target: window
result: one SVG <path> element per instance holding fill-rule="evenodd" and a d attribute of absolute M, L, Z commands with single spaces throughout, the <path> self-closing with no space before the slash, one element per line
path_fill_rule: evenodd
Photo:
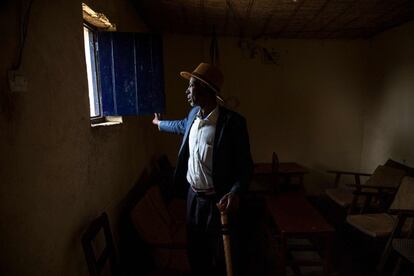
<path fill-rule="evenodd" d="M 90 107 L 90 115 L 92 123 L 109 121 L 107 117 L 114 116 L 141 115 L 164 112 L 165 107 L 163 61 L 162 52 L 162 40 L 160 35 L 145 33 L 109 32 L 97 30 L 85 25 L 83 29 L 87 72 Z M 93 12 L 88 11 L 88 17 Z"/>
<path fill-rule="evenodd" d="M 96 37 L 92 29 L 86 25 L 83 27 L 84 31 L 84 36 L 86 67 L 87 71 L 88 87 L 89 94 L 90 112 L 90 117 L 94 119 L 95 118 L 101 118 L 102 116 L 101 104 L 99 92 L 98 87 L 97 73 L 96 52 Z"/>

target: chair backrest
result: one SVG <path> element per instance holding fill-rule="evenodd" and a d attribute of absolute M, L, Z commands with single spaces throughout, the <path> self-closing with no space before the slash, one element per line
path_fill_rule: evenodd
<path fill-rule="evenodd" d="M 186 239 L 185 224 L 178 222 L 169 212 L 162 198 L 158 185 L 152 185 L 147 191 L 143 197 L 139 200 L 130 213 L 130 219 L 138 235 L 146 244 L 151 253 L 155 267 L 163 269 L 163 274 L 158 275 L 182 275 L 180 274 L 170 274 L 172 269 L 175 273 L 182 272 L 189 272 L 189 266 L 186 253 Z"/>
<path fill-rule="evenodd" d="M 390 209 L 409 210 L 414 210 L 414 177 L 410 177 L 406 176 L 407 177 L 404 177 L 400 186 L 394 198 L 394 200 L 391 206 L 390 205 Z"/>
<path fill-rule="evenodd" d="M 398 188 L 403 178 L 406 174 L 407 173 L 403 170 L 394 168 L 386 166 L 380 165 L 375 170 L 373 174 L 367 181 L 365 185 L 379 186 L 383 187 Z"/>
<path fill-rule="evenodd" d="M 115 250 L 107 214 L 104 212 L 97 218 L 91 223 L 85 232 L 82 237 L 82 243 L 88 267 L 90 276 L 96 276 L 108 273 L 107 268 L 112 275 L 117 275 Z M 103 232 L 104 240 L 99 240 L 99 237 Z M 100 251 L 96 248 L 100 248 L 103 247 Z M 105 244 L 96 244 L 101 242 Z"/>
<path fill-rule="evenodd" d="M 170 215 L 161 196 L 159 186 L 155 185 L 150 187 L 145 194 L 131 211 L 130 216 L 133 225 L 145 242 L 152 244 L 163 243 L 171 243 L 170 228 L 172 224 L 172 220 Z"/>
<path fill-rule="evenodd" d="M 408 166 L 404 164 L 403 164 L 391 159 L 388 159 L 384 165 L 390 167 L 403 170 L 406 171 L 407 175 L 410 176 L 414 176 L 414 168 Z"/>

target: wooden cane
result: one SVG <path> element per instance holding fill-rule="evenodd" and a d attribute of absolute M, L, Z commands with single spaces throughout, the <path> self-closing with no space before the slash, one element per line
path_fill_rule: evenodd
<path fill-rule="evenodd" d="M 225 260 L 226 266 L 227 276 L 233 276 L 232 261 L 231 256 L 230 235 L 229 236 L 228 220 L 227 213 L 224 211 L 220 211 L 221 216 L 222 232 L 223 242 L 224 246 Z"/>

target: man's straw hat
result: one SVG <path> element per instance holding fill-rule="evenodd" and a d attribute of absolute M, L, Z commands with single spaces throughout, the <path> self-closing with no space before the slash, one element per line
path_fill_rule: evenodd
<path fill-rule="evenodd" d="M 216 66 L 206 63 L 200 63 L 198 66 L 192 73 L 184 71 L 179 73 L 181 76 L 186 79 L 190 79 L 192 77 L 196 78 L 202 82 L 215 92 L 216 96 L 219 100 L 223 101 L 223 100 L 220 96 L 220 91 L 223 84 L 223 76 L 221 72 Z"/>

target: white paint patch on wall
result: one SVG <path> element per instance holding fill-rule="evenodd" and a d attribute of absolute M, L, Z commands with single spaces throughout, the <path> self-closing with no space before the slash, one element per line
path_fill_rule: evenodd
<path fill-rule="evenodd" d="M 414 94 L 414 51 L 414 22 L 412 22 L 386 32 L 374 38 L 370 48 L 370 88 L 365 100 L 364 135 L 362 155 L 362 168 L 371 171 L 378 165 L 383 163 L 389 158 L 414 166 Z"/>

